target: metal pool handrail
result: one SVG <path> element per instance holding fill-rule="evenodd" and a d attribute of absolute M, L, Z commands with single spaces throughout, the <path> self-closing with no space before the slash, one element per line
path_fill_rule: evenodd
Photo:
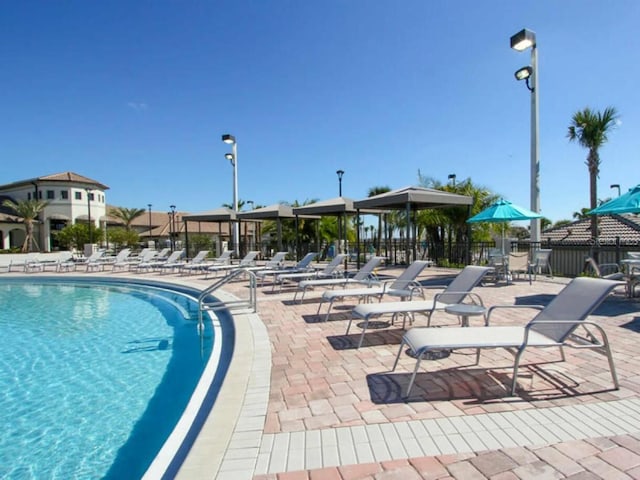
<path fill-rule="evenodd" d="M 198 309 L 199 313 L 198 322 L 198 330 L 201 335 L 203 332 L 203 312 L 208 311 L 216 311 L 224 309 L 232 310 L 237 309 L 250 309 L 254 314 L 257 310 L 256 294 L 257 284 L 257 277 L 253 271 L 245 269 L 236 269 L 224 277 L 214 283 L 202 291 L 198 298 Z M 223 302 L 224 301 L 207 302 L 206 299 L 215 291 L 237 277 L 245 273 L 249 278 L 249 298 L 234 300 Z"/>

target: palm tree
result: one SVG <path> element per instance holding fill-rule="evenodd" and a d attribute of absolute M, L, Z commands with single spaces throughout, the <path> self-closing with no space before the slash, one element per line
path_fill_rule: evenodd
<path fill-rule="evenodd" d="M 109 214 L 110 215 L 120 220 L 125 224 L 125 228 L 127 232 L 130 231 L 132 222 L 137 218 L 146 213 L 146 209 L 136 208 L 114 207 L 110 209 Z"/>
<path fill-rule="evenodd" d="M 590 179 L 590 208 L 594 210 L 597 206 L 597 181 L 601 161 L 599 154 L 599 150 L 608 140 L 608 134 L 615 126 L 618 118 L 618 114 L 615 108 L 611 107 L 606 108 L 603 112 L 592 111 L 588 106 L 581 111 L 576 112 L 573 116 L 567 135 L 570 141 L 576 141 L 582 146 L 588 149 L 588 155 L 585 163 L 588 167 Z M 597 217 L 592 214 L 591 223 L 592 238 L 597 238 Z"/>
<path fill-rule="evenodd" d="M 376 248 L 376 255 L 380 256 L 381 252 L 382 234 L 383 230 L 382 225 L 382 214 L 378 214 L 378 224 Z M 391 189 L 387 186 L 377 186 L 375 187 L 371 187 L 368 191 L 368 197 L 372 197 L 377 195 L 391 191 Z"/>
<path fill-rule="evenodd" d="M 17 216 L 22 217 L 26 228 L 26 236 L 22 248 L 22 252 L 30 252 L 35 239 L 33 235 L 33 223 L 48 204 L 48 202 L 35 199 L 27 200 L 23 200 L 16 202 L 8 199 L 3 201 L 3 206 L 9 208 L 15 212 Z"/>

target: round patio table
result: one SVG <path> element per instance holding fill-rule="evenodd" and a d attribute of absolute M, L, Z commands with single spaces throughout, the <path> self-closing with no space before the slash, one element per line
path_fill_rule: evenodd
<path fill-rule="evenodd" d="M 469 317 L 474 316 L 486 315 L 487 310 L 484 306 L 475 304 L 453 304 L 445 306 L 445 312 L 447 313 L 456 315 L 460 318 L 462 327 L 469 327 Z"/>

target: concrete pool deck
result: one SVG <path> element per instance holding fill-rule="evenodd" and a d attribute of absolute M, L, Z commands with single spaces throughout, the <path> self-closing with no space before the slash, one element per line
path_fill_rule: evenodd
<path fill-rule="evenodd" d="M 309 293 L 303 304 L 293 304 L 293 291 L 273 293 L 269 284 L 258 290 L 258 313 L 234 312 L 237 335 L 235 355 L 216 405 L 179 475 L 184 478 L 255 479 L 458 478 L 462 479 L 573 478 L 640 478 L 640 341 L 640 302 L 615 292 L 596 311 L 593 318 L 605 328 L 612 345 L 621 388 L 613 391 L 605 355 L 595 351 L 566 349 L 567 362 L 560 362 L 557 349 L 533 349 L 525 354 L 516 398 L 508 395 L 513 356 L 506 350 L 485 350 L 478 365 L 474 365 L 474 356 L 464 349 L 445 358 L 423 362 L 412 395 L 406 401 L 401 394 L 416 361 L 403 353 L 397 372 L 390 373 L 402 333 L 400 325 L 390 326 L 380 321 L 375 329 L 369 326 L 362 349 L 353 347 L 361 331 L 357 325 L 345 336 L 351 302 L 336 307 L 327 323 L 316 315 L 320 291 Z M 531 286 L 523 279 L 509 285 L 489 283 L 476 289 L 486 304 L 546 304 L 569 280 L 540 277 Z M 194 276 L 186 277 L 148 273 L 139 277 L 203 287 L 215 282 Z M 429 267 L 419 279 L 426 284 L 444 284 L 458 272 Z M 494 316 L 491 324 L 524 323 L 534 312 L 524 309 Z M 224 286 L 225 294 L 246 297 L 247 281 L 237 281 Z M 434 315 L 433 325 L 458 327 L 457 319 L 440 311 Z M 400 268 L 380 269 L 384 275 L 398 275 Z M 417 317 L 416 325 L 424 324 L 424 317 Z"/>

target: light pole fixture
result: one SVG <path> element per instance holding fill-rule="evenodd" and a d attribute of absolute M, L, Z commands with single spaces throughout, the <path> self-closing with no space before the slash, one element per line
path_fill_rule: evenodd
<path fill-rule="evenodd" d="M 93 234 L 92 223 L 90 206 L 92 189 L 88 188 L 85 188 L 85 189 L 87 196 L 88 218 L 89 239 L 89 243 L 93 245 Z"/>
<path fill-rule="evenodd" d="M 511 37 L 510 42 L 511 48 L 517 51 L 531 50 L 531 64 L 522 68 L 515 72 L 515 76 L 517 80 L 525 80 L 527 87 L 531 93 L 531 129 L 530 152 L 530 208 L 533 212 L 540 213 L 540 198 L 539 175 L 540 168 L 539 157 L 539 94 L 537 50 L 536 37 L 535 33 L 527 29 L 523 29 Z M 540 241 L 540 218 L 531 220 L 530 237 L 532 243 Z"/>
<path fill-rule="evenodd" d="M 448 180 L 450 180 L 452 181 L 452 185 L 455 186 L 456 184 L 456 174 L 454 173 L 448 175 Z"/>
<path fill-rule="evenodd" d="M 171 251 L 173 252 L 175 249 L 175 212 L 176 206 L 174 205 L 170 205 L 171 212 L 169 212 L 170 218 L 170 239 Z"/>
<path fill-rule="evenodd" d="M 237 216 L 238 210 L 238 193 L 237 170 L 237 142 L 235 136 L 228 134 L 222 134 L 222 140 L 224 143 L 232 145 L 232 153 L 225 154 L 225 158 L 230 161 L 233 167 L 233 211 Z M 239 232 L 237 222 L 237 220 L 233 222 L 233 247 L 234 253 L 238 258 L 239 254 Z"/>
<path fill-rule="evenodd" d="M 345 172 L 342 170 L 337 170 L 336 173 L 338 177 L 339 181 L 339 196 L 342 197 L 342 178 Z"/>
<path fill-rule="evenodd" d="M 148 210 L 149 226 L 149 242 L 151 238 L 152 222 L 152 211 L 151 213 L 152 204 L 149 203 L 147 206 L 148 206 Z"/>
<path fill-rule="evenodd" d="M 613 184 L 609 186 L 612 189 L 616 188 L 617 190 L 618 196 L 620 196 L 621 192 L 620 185 L 618 184 Z"/>

